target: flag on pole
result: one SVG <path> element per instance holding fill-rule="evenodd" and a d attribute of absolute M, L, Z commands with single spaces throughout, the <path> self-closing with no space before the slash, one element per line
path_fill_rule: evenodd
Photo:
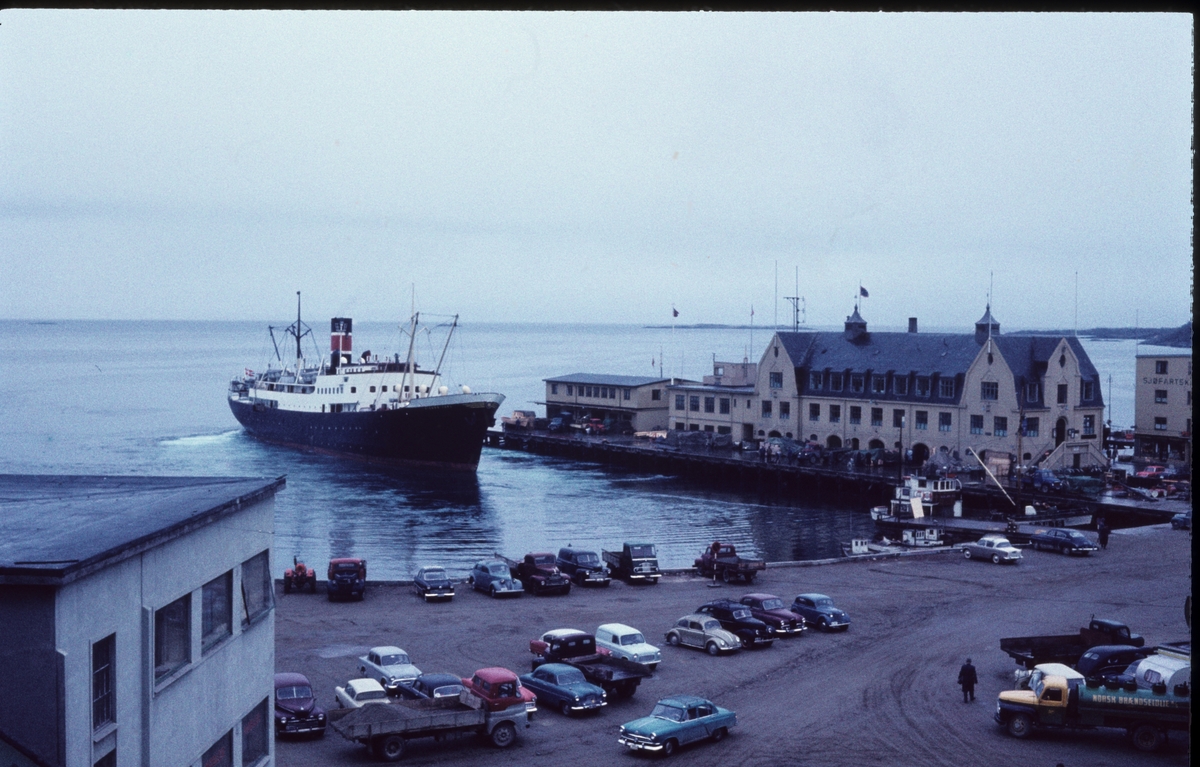
<path fill-rule="evenodd" d="M 245 377 L 249 377 L 251 378 L 255 376 L 254 371 L 248 368 L 244 368 L 244 373 Z"/>
<path fill-rule="evenodd" d="M 678 317 L 679 313 L 677 309 L 676 310 L 674 306 L 672 307 L 673 317 Z"/>
<path fill-rule="evenodd" d="M 868 292 L 865 288 L 860 285 L 860 295 L 863 297 L 869 297 L 869 293 Z"/>

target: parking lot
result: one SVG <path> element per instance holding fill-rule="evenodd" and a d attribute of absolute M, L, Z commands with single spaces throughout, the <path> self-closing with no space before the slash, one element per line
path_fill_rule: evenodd
<path fill-rule="evenodd" d="M 674 693 L 698 694 L 738 713 L 739 724 L 722 743 L 693 746 L 672 759 L 690 764 L 955 765 L 973 764 L 1086 765 L 1187 765 L 1189 747 L 1183 734 L 1173 732 L 1165 752 L 1144 755 L 1127 744 L 1123 731 L 1041 732 L 1024 741 L 1009 738 L 992 720 L 997 692 L 1011 688 L 1015 663 L 998 648 L 1001 636 L 1073 633 L 1094 615 L 1124 621 L 1151 644 L 1189 638 L 1183 602 L 1191 590 L 1191 533 L 1161 526 L 1115 531 L 1106 550 L 1081 558 L 1025 550 L 1021 564 L 1000 567 L 949 553 L 804 567 L 769 567 L 754 586 L 716 585 L 692 576 L 668 577 L 655 586 L 573 589 L 569 595 L 493 600 L 462 585 L 452 603 L 425 604 L 405 586 L 370 586 L 363 602 L 330 603 L 321 595 L 276 593 L 276 670 L 302 672 L 311 679 L 322 707 L 335 707 L 334 687 L 357 675 L 358 659 L 370 646 L 396 644 L 425 672 L 447 671 L 466 676 L 484 666 L 504 666 L 524 674 L 530 667 L 529 640 L 552 628 L 567 627 L 591 631 L 606 621 L 631 624 L 664 649 L 663 663 L 632 698 L 613 702 L 598 714 L 571 718 L 543 709 L 511 749 L 500 751 L 473 737 L 450 742 L 413 741 L 403 760 L 411 764 L 466 765 L 491 764 L 552 765 L 639 764 L 615 740 L 621 723 L 647 714 L 657 698 Z M 713 598 L 737 598 L 750 591 L 769 591 L 786 599 L 810 590 L 829 594 L 853 621 L 847 632 L 779 639 L 773 646 L 716 658 L 695 650 L 664 646 L 663 635 L 676 619 Z M 369 763 L 370 753 L 331 730 L 322 740 L 276 741 L 276 763 L 282 767 Z M 974 704 L 964 704 L 955 682 L 959 666 L 970 655 L 980 677 Z"/>

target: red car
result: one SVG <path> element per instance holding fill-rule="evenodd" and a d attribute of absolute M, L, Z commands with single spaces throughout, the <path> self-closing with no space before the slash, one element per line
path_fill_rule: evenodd
<path fill-rule="evenodd" d="M 1142 478 L 1150 478 L 1163 477 L 1167 471 L 1166 467 L 1158 465 L 1148 465 L 1141 471 L 1137 472 L 1135 476 Z"/>
<path fill-rule="evenodd" d="M 788 609 L 781 598 L 773 594 L 761 593 L 751 593 L 742 597 L 740 603 L 749 608 L 752 616 L 772 627 L 777 635 L 788 636 L 799 635 L 807 629 L 804 617 Z"/>
<path fill-rule="evenodd" d="M 482 698 L 488 711 L 502 711 L 518 704 L 524 704 L 529 712 L 536 711 L 536 696 L 532 691 L 522 686 L 516 674 L 510 670 L 500 667 L 490 667 L 477 670 L 470 679 L 462 679 L 463 686 Z"/>
<path fill-rule="evenodd" d="M 326 713 L 316 703 L 312 687 L 307 677 L 298 673 L 276 673 L 274 677 L 275 695 L 274 718 L 277 735 L 287 735 L 310 734 L 320 737 L 324 735 L 326 727 Z"/>

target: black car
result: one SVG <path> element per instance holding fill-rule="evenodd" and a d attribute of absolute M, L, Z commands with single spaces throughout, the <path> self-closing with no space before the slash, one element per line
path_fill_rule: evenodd
<path fill-rule="evenodd" d="M 557 556 L 556 563 L 560 571 L 578 585 L 608 586 L 611 580 L 607 571 L 598 554 L 594 551 L 566 547 L 560 549 Z"/>
<path fill-rule="evenodd" d="M 770 646 L 776 638 L 775 631 L 764 622 L 753 617 L 749 607 L 732 600 L 714 600 L 701 606 L 696 612 L 711 616 L 719 621 L 722 627 L 738 636 L 744 648 L 749 648 L 756 645 Z"/>
<path fill-rule="evenodd" d="M 1175 529 L 1191 530 L 1192 514 L 1191 510 L 1175 514 L 1170 521 L 1171 527 Z"/>
<path fill-rule="evenodd" d="M 424 699 L 433 699 L 447 697 L 457 697 L 464 689 L 461 678 L 457 675 L 446 673 L 423 673 L 410 682 L 402 682 L 397 685 L 396 691 L 402 698 L 411 700 Z"/>
<path fill-rule="evenodd" d="M 1152 647 L 1137 647 L 1126 645 L 1100 645 L 1088 649 L 1074 667 L 1087 679 L 1097 678 L 1102 680 L 1123 673 L 1128 666 L 1146 657 L 1156 650 Z"/>
<path fill-rule="evenodd" d="M 275 729 L 277 735 L 313 734 L 319 737 L 324 735 L 326 727 L 326 715 L 323 709 L 317 705 L 310 682 L 304 675 L 297 673 L 276 673 L 274 677 L 275 697 L 274 713 Z"/>

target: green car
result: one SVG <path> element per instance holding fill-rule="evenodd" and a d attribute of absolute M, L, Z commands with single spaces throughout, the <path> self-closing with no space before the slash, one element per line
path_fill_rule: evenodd
<path fill-rule="evenodd" d="M 737 724 L 736 713 L 717 706 L 710 701 L 698 697 L 681 695 L 661 699 L 655 706 L 650 715 L 627 723 L 620 728 L 619 743 L 634 751 L 648 751 L 668 756 L 684 745 L 703 740 L 721 741 L 727 734 L 729 729 Z"/>

